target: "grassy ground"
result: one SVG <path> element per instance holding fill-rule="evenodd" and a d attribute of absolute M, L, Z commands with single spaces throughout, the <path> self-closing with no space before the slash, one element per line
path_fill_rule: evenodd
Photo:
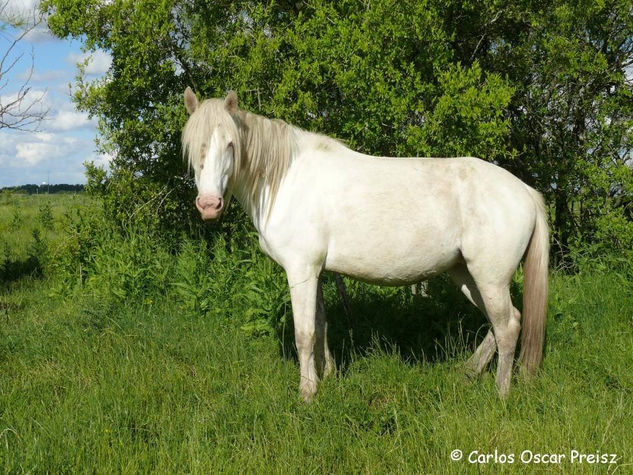
<path fill-rule="evenodd" d="M 229 315 L 199 311 L 169 291 L 142 299 L 105 299 L 81 289 L 60 296 L 56 278 L 25 275 L 2 284 L 0 320 L 0 466 L 4 472 L 271 472 L 275 473 L 422 472 L 432 473 L 545 469 L 560 472 L 630 472 L 633 468 L 633 292 L 629 274 L 598 266 L 575 275 L 552 275 L 546 360 L 540 377 L 532 382 L 517 380 L 507 401 L 498 400 L 491 371 L 475 382 L 466 381 L 461 369 L 482 320 L 462 304 L 443 306 L 403 291 L 386 295 L 368 286 L 352 285 L 353 321 L 344 316 L 331 285 L 326 293 L 332 324 L 331 344 L 340 366 L 338 374 L 325 381 L 313 403 L 305 405 L 298 400 L 298 370 L 287 332 L 265 334 L 243 331 L 235 315 L 250 311 L 237 300 Z M 520 453 L 527 450 L 535 454 L 565 454 L 559 463 L 523 464 Z M 572 449 L 584 454 L 616 454 L 616 464 L 571 461 Z M 477 466 L 466 461 L 491 454 L 487 464 Z M 13 215 L 1 205 L 1 226 Z M 451 462 L 451 451 L 460 449 L 464 459 Z M 69 205 L 61 201 L 51 205 L 55 211 Z M 513 453 L 514 463 L 500 463 Z M 443 300 L 461 299 L 450 292 Z M 8 227 L 1 228 L 4 240 Z"/>
<path fill-rule="evenodd" d="M 19 279 L 24 276 L 41 273 L 42 262 L 38 261 L 45 241 L 53 252 L 56 246 L 60 245 L 64 238 L 63 230 L 65 225 L 79 209 L 85 209 L 90 202 L 86 195 L 71 193 L 29 195 L 9 192 L 0 192 L 0 261 L 3 265 L 0 274 L 0 282 Z"/>

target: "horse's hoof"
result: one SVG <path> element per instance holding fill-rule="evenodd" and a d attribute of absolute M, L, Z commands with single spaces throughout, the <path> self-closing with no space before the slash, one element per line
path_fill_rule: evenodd
<path fill-rule="evenodd" d="M 332 359 L 327 359 L 326 362 L 323 372 L 323 378 L 325 378 L 335 373 L 336 369 L 336 365 L 334 360 Z"/>
<path fill-rule="evenodd" d="M 463 367 L 463 373 L 465 378 L 470 382 L 472 382 L 476 380 L 480 377 L 481 373 L 476 366 L 468 363 L 466 363 Z"/>
<path fill-rule="evenodd" d="M 302 400 L 307 403 L 311 402 L 315 395 L 317 391 L 317 385 L 313 382 L 309 382 L 300 385 L 300 395 Z"/>
<path fill-rule="evenodd" d="M 302 391 L 300 395 L 301 398 L 304 403 L 309 403 L 313 400 L 315 393 L 308 392 L 304 392 Z"/>

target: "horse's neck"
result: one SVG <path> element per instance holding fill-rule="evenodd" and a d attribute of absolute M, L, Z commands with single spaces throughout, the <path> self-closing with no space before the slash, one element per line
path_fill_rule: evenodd
<path fill-rule="evenodd" d="M 241 170 L 235 176 L 235 182 L 233 185 L 233 193 L 244 209 L 251 218 L 257 230 L 261 233 L 269 215 L 273 190 L 277 190 L 276 185 L 273 185 L 271 180 L 262 174 L 268 172 L 267 166 L 264 170 L 256 170 L 249 166 L 243 166 Z M 247 147 L 262 140 L 261 134 L 261 130 L 259 131 L 260 137 L 254 139 L 249 135 L 255 127 L 250 126 L 243 129 L 240 137 L 241 145 L 241 149 L 245 154 Z M 242 119 L 266 124 L 270 126 L 271 120 L 265 117 L 249 113 L 245 113 L 249 118 L 247 120 L 245 115 Z M 274 147 L 270 150 L 266 150 L 262 153 L 274 153 L 279 150 Z M 242 160 L 251 160 L 251 157 L 246 157 Z M 250 173 L 254 175 L 246 175 Z"/>
<path fill-rule="evenodd" d="M 243 178 L 238 174 L 236 181 L 233 185 L 233 194 L 247 214 L 249 215 L 256 229 L 261 232 L 266 219 L 269 208 L 270 200 L 269 188 L 266 184 L 262 177 L 256 182 L 257 192 L 254 199 L 250 199 L 250 190 L 245 188 Z"/>

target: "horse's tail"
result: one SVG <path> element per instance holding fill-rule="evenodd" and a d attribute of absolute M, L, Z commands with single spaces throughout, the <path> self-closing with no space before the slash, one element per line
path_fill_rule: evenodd
<path fill-rule="evenodd" d="M 539 367 L 542 359 L 544 343 L 547 306 L 548 284 L 549 238 L 549 233 L 544 200 L 540 193 L 532 189 L 528 188 L 536 207 L 536 222 L 526 253 L 524 265 L 524 282 L 521 348 L 519 360 L 526 373 L 530 375 L 534 374 Z"/>

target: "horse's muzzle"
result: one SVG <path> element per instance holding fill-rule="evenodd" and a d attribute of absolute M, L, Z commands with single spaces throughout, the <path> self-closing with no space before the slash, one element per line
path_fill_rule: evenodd
<path fill-rule="evenodd" d="M 219 218 L 223 210 L 224 202 L 223 198 L 219 196 L 209 195 L 199 195 L 196 199 L 196 206 L 200 213 L 203 220 L 213 220 Z"/>

